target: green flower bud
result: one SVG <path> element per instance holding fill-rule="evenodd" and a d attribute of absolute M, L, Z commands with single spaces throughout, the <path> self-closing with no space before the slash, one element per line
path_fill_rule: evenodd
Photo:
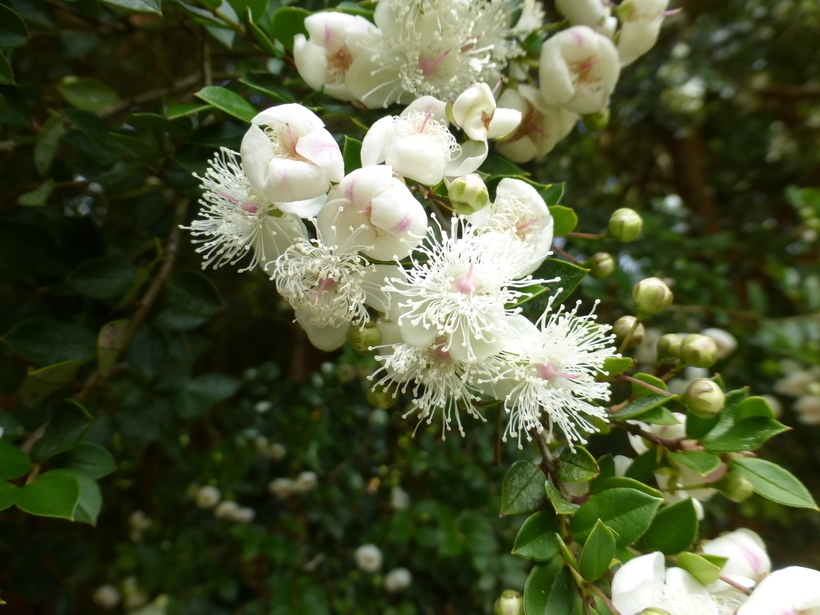
<path fill-rule="evenodd" d="M 584 266 L 590 269 L 590 275 L 594 278 L 600 280 L 604 279 L 611 275 L 615 268 L 615 259 L 608 253 L 602 252 L 598 252 L 585 262 Z"/>
<path fill-rule="evenodd" d="M 377 385 L 375 385 L 368 389 L 366 396 L 367 401 L 376 408 L 384 409 L 388 409 L 395 405 L 397 401 L 397 395 Z"/>
<path fill-rule="evenodd" d="M 524 609 L 523 598 L 521 594 L 514 590 L 504 590 L 495 603 L 493 613 L 495 615 L 524 615 Z"/>
<path fill-rule="evenodd" d="M 725 394 L 718 384 L 707 378 L 700 378 L 690 383 L 687 387 L 682 398 L 682 401 L 692 413 L 701 418 L 711 418 L 718 414 L 723 408 L 725 404 L 726 398 Z"/>
<path fill-rule="evenodd" d="M 633 316 L 630 315 L 619 318 L 613 325 L 613 331 L 616 337 L 616 343 L 620 344 L 626 337 L 632 329 L 637 319 Z M 645 332 L 644 328 L 642 324 L 638 324 L 630 338 L 627 348 L 635 347 L 640 344 L 643 339 Z"/>
<path fill-rule="evenodd" d="M 469 215 L 482 209 L 488 205 L 490 201 L 488 190 L 482 179 L 475 173 L 456 178 L 450 185 L 448 189 L 448 195 L 453 209 L 463 215 Z"/>
<path fill-rule="evenodd" d="M 742 502 L 749 498 L 754 492 L 754 488 L 750 480 L 740 473 L 734 470 L 729 470 L 721 479 L 714 484 L 727 499 L 734 502 Z"/>
<path fill-rule="evenodd" d="M 715 342 L 707 336 L 699 334 L 691 334 L 686 336 L 683 340 L 681 348 L 681 360 L 690 366 L 704 368 L 712 366 L 717 360 L 717 346 Z"/>
<path fill-rule="evenodd" d="M 620 208 L 613 213 L 609 221 L 608 228 L 608 233 L 610 237 L 622 242 L 632 242 L 638 237 L 642 230 L 643 222 L 639 214 L 633 210 L 628 208 Z"/>
<path fill-rule="evenodd" d="M 671 615 L 668 611 L 654 607 L 650 607 L 642 611 L 637 615 Z"/>
<path fill-rule="evenodd" d="M 648 314 L 660 312 L 668 308 L 673 299 L 673 294 L 667 285 L 660 279 L 656 277 L 652 277 L 643 280 L 635 284 L 633 288 L 632 296 L 639 311 Z"/>
<path fill-rule="evenodd" d="M 680 355 L 682 342 L 682 338 L 678 335 L 674 334 L 665 334 L 658 340 L 656 348 L 657 350 L 657 359 L 659 363 L 670 361 L 676 361 L 680 359 Z"/>
<path fill-rule="evenodd" d="M 350 327 L 347 334 L 347 341 L 356 352 L 362 355 L 368 354 L 371 350 L 371 348 L 380 345 L 382 336 L 380 331 L 374 322 L 368 322 L 364 327 Z"/>
<path fill-rule="evenodd" d="M 607 107 L 605 110 L 582 116 L 583 123 L 586 129 L 592 132 L 599 132 L 604 130 L 608 125 L 610 118 L 610 111 Z"/>

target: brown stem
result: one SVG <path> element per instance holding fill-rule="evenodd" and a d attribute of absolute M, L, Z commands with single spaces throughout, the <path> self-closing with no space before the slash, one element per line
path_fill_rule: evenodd
<path fill-rule="evenodd" d="M 562 480 L 557 473 L 559 460 L 555 458 L 549 448 L 546 437 L 546 433 L 543 429 L 539 430 L 534 428 L 529 431 L 530 436 L 534 439 L 538 447 L 542 457 L 540 468 L 545 475 L 550 478 L 563 497 L 569 502 L 573 502 L 573 497 L 567 490 Z"/>
<path fill-rule="evenodd" d="M 565 258 L 571 262 L 576 264 L 579 263 L 578 259 L 569 254 L 565 251 L 557 246 L 553 244 L 552 248 L 561 255 Z"/>
<path fill-rule="evenodd" d="M 613 615 L 622 615 L 620 611 L 615 607 L 611 601 L 600 588 L 590 582 L 588 585 L 605 603 Z"/>
<path fill-rule="evenodd" d="M 684 447 L 683 442 L 686 438 L 670 439 L 659 436 L 646 431 L 638 425 L 624 421 L 616 420 L 610 424 L 620 428 L 628 432 L 641 437 L 653 443 L 664 447 L 673 452 L 684 450 L 694 450 L 690 447 Z"/>
<path fill-rule="evenodd" d="M 600 239 L 604 236 L 601 234 L 595 234 L 575 232 L 569 232 L 562 235 L 566 237 L 571 237 L 591 239 Z"/>
<path fill-rule="evenodd" d="M 669 392 L 649 384 L 633 377 L 626 375 L 620 374 L 616 376 L 619 380 L 620 379 L 629 381 L 650 390 L 666 396 L 670 395 Z"/>

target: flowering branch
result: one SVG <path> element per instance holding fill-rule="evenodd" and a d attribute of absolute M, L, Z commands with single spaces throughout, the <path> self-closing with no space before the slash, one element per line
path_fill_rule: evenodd
<path fill-rule="evenodd" d="M 646 431 L 636 424 L 625 421 L 616 420 L 610 423 L 611 426 L 618 427 L 634 435 L 638 435 L 646 440 L 651 442 L 657 445 L 662 446 L 673 452 L 685 450 L 696 450 L 691 446 L 685 446 L 683 442 L 685 438 L 672 439 L 659 436 Z"/>

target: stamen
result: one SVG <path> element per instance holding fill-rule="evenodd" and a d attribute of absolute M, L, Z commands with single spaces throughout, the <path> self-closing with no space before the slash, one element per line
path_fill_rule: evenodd
<path fill-rule="evenodd" d="M 316 293 L 316 299 L 318 300 L 326 289 L 331 288 L 338 283 L 331 277 L 325 277 L 320 281 L 319 286 Z"/>
<path fill-rule="evenodd" d="M 463 294 L 472 296 L 476 290 L 477 286 L 472 276 L 474 268 L 474 264 L 470 263 L 468 273 L 457 276 L 454 282 L 454 290 Z"/>
<path fill-rule="evenodd" d="M 536 370 L 539 377 L 544 380 L 550 381 L 557 377 L 563 377 L 571 380 L 578 379 L 580 375 L 569 375 L 558 371 L 558 367 L 551 361 L 546 362 L 548 363 L 538 365 Z"/>
<path fill-rule="evenodd" d="M 437 69 L 438 64 L 452 51 L 448 49 L 435 59 L 427 58 L 422 58 L 419 63 L 419 67 L 424 77 L 428 78 L 434 75 Z"/>

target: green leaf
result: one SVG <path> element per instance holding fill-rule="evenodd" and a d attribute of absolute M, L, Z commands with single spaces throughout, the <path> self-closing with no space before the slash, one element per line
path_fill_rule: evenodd
<path fill-rule="evenodd" d="M 247 22 L 248 27 L 259 45 L 261 47 L 267 52 L 273 56 L 280 58 L 283 56 L 281 49 L 278 49 L 263 30 L 256 24 L 252 18 L 249 18 Z"/>
<path fill-rule="evenodd" d="M 578 216 L 572 209 L 564 206 L 556 205 L 548 207 L 554 221 L 554 236 L 560 236 L 573 231 L 576 227 L 578 223 Z"/>
<path fill-rule="evenodd" d="M 243 121 L 250 123 L 254 117 L 258 114 L 258 110 L 249 102 L 236 93 L 226 88 L 215 86 L 206 86 L 196 93 L 196 96 L 217 108 Z"/>
<path fill-rule="evenodd" d="M 0 52 L 0 85 L 10 84 L 13 85 L 16 83 L 14 77 L 12 69 L 7 59 Z"/>
<path fill-rule="evenodd" d="M 4 439 L 0 439 L 0 480 L 4 480 L 15 479 L 28 473 L 31 466 L 31 462 L 28 456 L 16 446 L 9 441 Z"/>
<path fill-rule="evenodd" d="M 54 182 L 52 179 L 48 179 L 35 189 L 20 195 L 17 200 L 18 205 L 31 207 L 40 207 L 45 205 L 52 192 L 54 186 Z"/>
<path fill-rule="evenodd" d="M 161 6 L 162 0 L 103 0 L 105 3 L 138 12 L 144 12 L 162 15 Z"/>
<path fill-rule="evenodd" d="M 47 174 L 55 155 L 61 139 L 65 131 L 64 122 L 62 116 L 54 114 L 49 116 L 44 125 L 35 143 L 34 152 L 34 160 L 35 166 L 41 175 Z"/>
<path fill-rule="evenodd" d="M 648 548 L 653 551 L 660 551 L 667 555 L 673 555 L 681 552 L 689 548 L 697 536 L 699 525 L 697 512 L 691 498 L 686 498 L 676 503 L 663 507 L 659 510 L 643 538 Z"/>
<path fill-rule="evenodd" d="M 543 189 L 540 192 L 540 196 L 544 199 L 545 203 L 548 207 L 556 206 L 562 199 L 564 193 L 565 183 L 559 183 L 557 184 L 551 184 L 545 185 Z"/>
<path fill-rule="evenodd" d="M 607 357 L 603 364 L 602 370 L 606 376 L 612 377 L 622 373 L 629 369 L 634 364 L 634 360 L 630 357 Z"/>
<path fill-rule="evenodd" d="M 164 287 L 163 302 L 166 308 L 177 313 L 205 318 L 212 316 L 225 308 L 218 291 L 211 280 L 197 271 L 189 270 L 182 270 L 174 273 Z"/>
<path fill-rule="evenodd" d="M 110 374 L 111 369 L 121 353 L 126 346 L 130 329 L 130 320 L 119 320 L 110 322 L 103 326 L 99 333 L 97 341 L 97 368 L 101 376 L 106 377 Z"/>
<path fill-rule="evenodd" d="M 717 470 L 720 465 L 721 460 L 718 456 L 706 451 L 683 451 L 677 452 L 669 453 L 669 457 L 678 463 L 692 470 L 701 476 L 705 476 Z"/>
<path fill-rule="evenodd" d="M 635 480 L 644 482 L 649 480 L 653 475 L 658 462 L 658 449 L 653 447 L 649 449 L 635 458 L 625 472 L 625 476 Z"/>
<path fill-rule="evenodd" d="M 677 395 L 670 395 L 652 394 L 647 396 L 639 398 L 633 401 L 613 415 L 610 416 L 610 420 L 624 420 L 634 418 L 662 405 L 673 399 L 677 399 Z"/>
<path fill-rule="evenodd" d="M 24 511 L 34 515 L 72 519 L 78 502 L 80 498 L 80 485 L 77 479 L 61 470 L 52 470 L 37 477 L 35 481 L 19 490 L 15 500 L 17 507 Z"/>
<path fill-rule="evenodd" d="M 663 498 L 662 493 L 658 490 L 640 481 L 633 478 L 627 477 L 612 476 L 603 481 L 600 491 L 604 491 L 608 489 L 623 488 L 628 488 L 637 490 L 656 498 Z"/>
<path fill-rule="evenodd" d="M 501 515 L 509 515 L 535 511 L 546 501 L 546 495 L 544 489 L 544 475 L 536 465 L 528 461 L 520 460 L 514 463 L 507 472 L 503 480 L 501 498 Z"/>
<path fill-rule="evenodd" d="M 559 547 L 556 538 L 558 527 L 556 515 L 551 512 L 539 511 L 532 515 L 524 522 L 515 539 L 512 553 L 524 558 L 540 561 L 548 561 L 558 554 Z"/>
<path fill-rule="evenodd" d="M 17 13 L 7 6 L 0 4 L 0 48 L 17 47 L 26 43 L 29 37 L 27 27 L 24 21 Z"/>
<path fill-rule="evenodd" d="M 734 425 L 721 435 L 713 439 L 707 435 L 705 442 L 706 450 L 712 452 L 738 452 L 755 450 L 772 437 L 790 429 L 790 428 L 775 420 L 761 416 L 755 416 L 744 420 Z"/>
<path fill-rule="evenodd" d="M 793 475 L 783 468 L 771 462 L 762 459 L 750 458 L 740 458 L 730 461 L 731 467 L 740 472 L 750 480 L 756 492 L 765 498 L 788 506 L 806 508 L 817 510 L 817 506 L 811 495 L 802 483 Z"/>
<path fill-rule="evenodd" d="M 81 471 L 74 469 L 59 469 L 51 472 L 61 472 L 73 477 L 77 480 L 80 488 L 80 496 L 72 516 L 72 520 L 83 522 L 95 525 L 102 506 L 102 495 L 99 487 L 95 480 Z"/>
<path fill-rule="evenodd" d="M 534 278 L 548 279 L 554 279 L 559 278 L 557 282 L 549 284 L 550 292 L 547 296 L 554 296 L 553 305 L 556 306 L 563 302 L 575 289 L 589 270 L 567 262 L 550 258 L 545 260 L 537 270 L 532 274 Z M 543 303 L 546 307 L 546 299 L 542 302 L 532 302 L 535 303 Z M 543 312 L 543 308 L 539 311 Z"/>
<path fill-rule="evenodd" d="M 281 79 L 270 74 L 245 73 L 240 80 L 240 82 L 262 94 L 280 103 L 291 103 L 296 102 L 296 98 L 291 91 L 281 84 Z"/>
<path fill-rule="evenodd" d="M 721 570 L 728 558 L 716 556 L 697 555 L 689 552 L 683 552 L 678 555 L 677 560 L 677 566 L 687 571 L 697 580 L 702 584 L 707 585 L 718 580 Z"/>
<path fill-rule="evenodd" d="M 19 489 L 14 484 L 6 482 L 0 482 L 0 511 L 7 509 L 15 503 Z"/>
<path fill-rule="evenodd" d="M 594 458 L 584 447 L 576 446 L 574 452 L 568 447 L 564 446 L 555 451 L 556 457 L 560 458 L 560 464 L 557 471 L 558 477 L 566 482 L 579 482 L 588 481 L 595 477 L 598 473 L 598 467 Z"/>
<path fill-rule="evenodd" d="M 585 541 L 598 519 L 602 520 L 616 534 L 616 545 L 620 547 L 630 545 L 642 535 L 650 525 L 655 512 L 660 505 L 661 499 L 631 488 L 616 488 L 603 491 L 586 501 L 575 514 L 570 524 L 570 532 L 580 543 Z"/>
<path fill-rule="evenodd" d="M 64 77 L 60 82 L 58 88 L 63 98 L 71 105 L 81 110 L 92 112 L 100 111 L 120 102 L 120 98 L 116 92 L 97 78 L 83 78 L 69 75 Z"/>
<path fill-rule="evenodd" d="M 495 178 L 512 177 L 524 178 L 531 174 L 500 156 L 494 155 L 490 155 L 481 166 L 479 173 L 486 175 L 485 181 L 490 181 Z"/>
<path fill-rule="evenodd" d="M 44 462 L 52 456 L 72 448 L 78 444 L 84 439 L 92 424 L 93 418 L 83 406 L 74 400 L 67 399 L 63 405 L 56 410 L 52 419 L 47 425 L 43 437 L 35 443 L 31 455 L 32 459 L 37 462 Z"/>
<path fill-rule="evenodd" d="M 93 299 L 101 300 L 118 298 L 126 293 L 130 287 L 138 268 L 131 264 L 115 258 L 98 258 L 83 262 L 70 274 L 69 281 L 77 292 Z"/>
<path fill-rule="evenodd" d="M 115 470 L 116 464 L 114 457 L 109 451 L 100 445 L 88 442 L 82 442 L 73 448 L 65 452 L 52 457 L 49 462 L 53 467 L 70 468 L 78 470 L 94 479 L 103 478 Z"/>
<path fill-rule="evenodd" d="M 234 395 L 243 382 L 239 378 L 226 374 L 214 373 L 212 374 L 201 374 L 192 379 L 185 387 L 186 390 L 199 394 L 209 402 L 214 403 L 228 399 Z"/>
<path fill-rule="evenodd" d="M 591 480 L 589 485 L 590 493 L 595 494 L 602 490 L 603 488 L 604 481 L 609 478 L 615 476 L 615 468 L 614 459 L 612 454 L 608 454 L 601 456 L 598 460 L 599 474 L 595 478 Z"/>
<path fill-rule="evenodd" d="M 346 135 L 344 137 L 343 154 L 345 173 L 346 175 L 361 167 L 361 154 L 362 142 L 356 139 L 351 138 Z"/>
<path fill-rule="evenodd" d="M 615 540 L 612 532 L 599 519 L 592 530 L 582 550 L 579 561 L 579 572 L 586 581 L 595 581 L 606 573 L 615 555 Z"/>
<path fill-rule="evenodd" d="M 560 558 L 556 558 L 549 562 L 536 565 L 530 573 L 525 584 L 524 593 L 524 607 L 525 615 L 574 615 L 578 596 L 572 574 Z"/>
<path fill-rule="evenodd" d="M 746 419 L 754 417 L 762 417 L 770 419 L 776 418 L 774 412 L 768 402 L 763 397 L 748 397 L 739 403 L 736 407 L 733 419 L 736 424 Z"/>
<path fill-rule="evenodd" d="M 660 389 L 664 391 L 668 391 L 668 387 L 664 381 L 650 374 L 642 373 L 638 373 L 631 377 L 635 379 Z M 659 395 L 659 393 L 632 381 L 632 394 L 638 398 L 647 397 L 651 395 Z"/>
<path fill-rule="evenodd" d="M 215 107 L 211 104 L 189 103 L 179 104 L 170 107 L 167 112 L 167 117 L 172 120 L 191 115 L 207 110 L 213 109 Z"/>
<path fill-rule="evenodd" d="M 296 34 L 309 35 L 303 21 L 311 14 L 308 10 L 295 7 L 279 8 L 274 14 L 272 19 L 271 30 L 275 39 L 279 41 L 289 50 L 293 51 L 294 39 Z"/>
<path fill-rule="evenodd" d="M 748 393 L 747 389 L 741 389 L 726 393 L 726 402 L 723 409 L 717 416 L 710 418 L 701 418 L 696 416 L 687 410 L 686 433 L 687 438 L 694 439 L 703 439 L 708 433 L 713 439 L 725 432 L 732 426 L 734 419 L 735 408 L 744 400 L 748 397 Z"/>
<path fill-rule="evenodd" d="M 84 361 L 67 361 L 29 372 L 23 382 L 18 393 L 22 402 L 26 407 L 33 408 L 37 406 L 49 396 L 72 383 L 76 376 L 77 371 Z"/>
<path fill-rule="evenodd" d="M 547 479 L 545 486 L 547 497 L 555 510 L 556 514 L 573 514 L 580 506 L 568 501 L 564 498 L 557 487 L 552 483 L 551 479 Z"/>
<path fill-rule="evenodd" d="M 84 361 L 90 360 L 95 356 L 96 334 L 82 326 L 45 319 L 36 319 L 23 322 L 2 338 L 12 351 L 38 364 L 47 365 L 73 360 Z"/>

